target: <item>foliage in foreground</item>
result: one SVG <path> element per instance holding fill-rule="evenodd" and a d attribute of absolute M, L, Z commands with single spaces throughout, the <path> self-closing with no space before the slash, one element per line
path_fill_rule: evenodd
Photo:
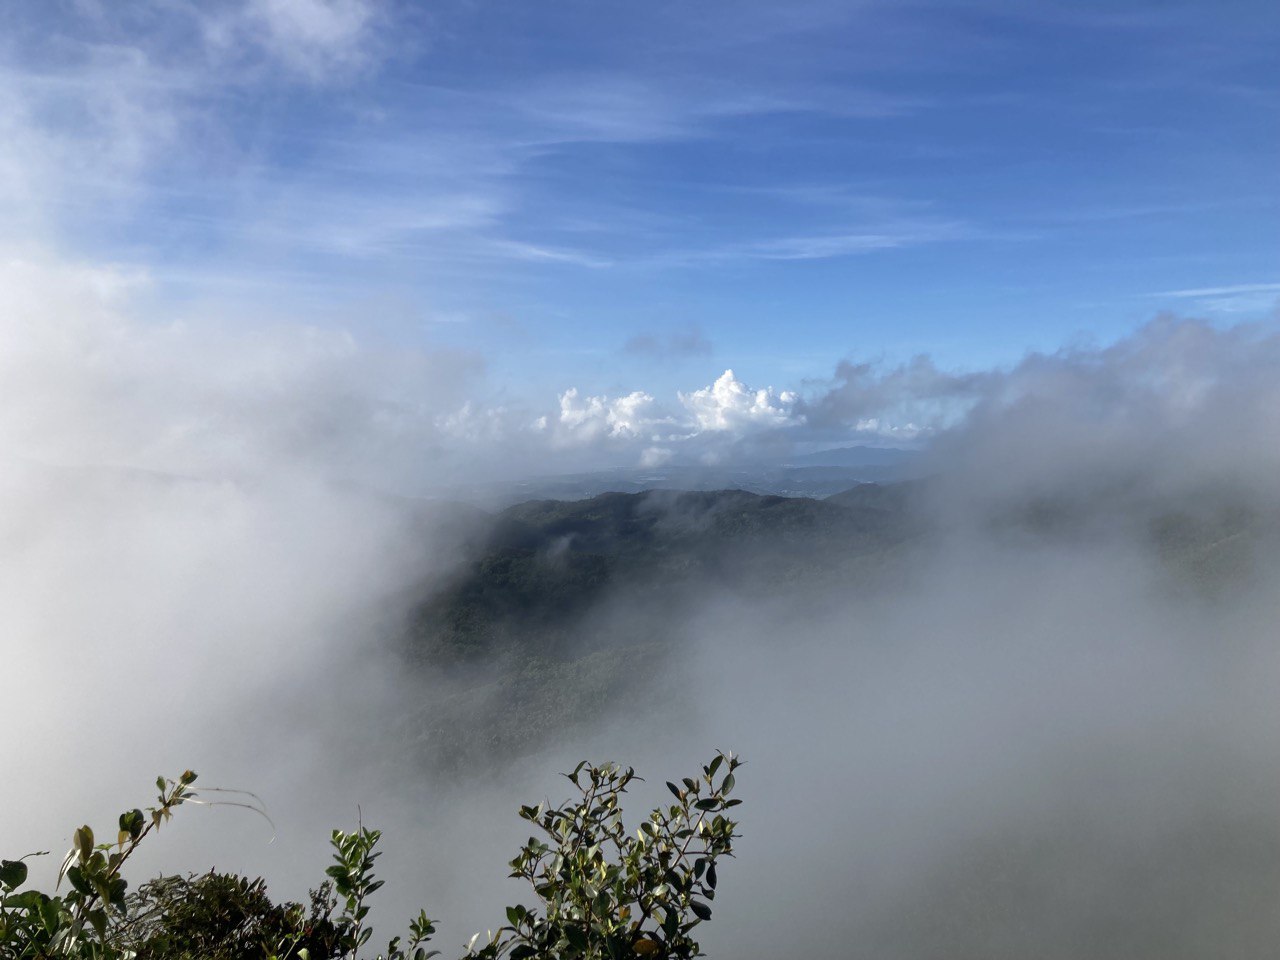
<path fill-rule="evenodd" d="M 159 778 L 157 805 L 122 813 L 115 841 L 100 843 L 87 825 L 75 831 L 73 846 L 64 859 L 54 894 L 26 888 L 29 854 L 16 860 L 0 860 L 0 959 L 69 957 L 84 960 L 249 960 L 357 960 L 372 937 L 369 898 L 383 885 L 374 872 L 381 832 L 361 826 L 353 833 L 334 830 L 328 879 L 311 893 L 309 905 L 271 902 L 263 881 L 216 873 L 156 878 L 131 894 L 120 870 L 141 842 L 170 819 L 178 805 L 202 802 L 192 786 L 197 775 L 188 770 L 175 780 Z M 695 928 L 710 918 L 720 859 L 731 856 L 737 823 L 726 814 L 741 801 L 732 797 L 739 759 L 720 753 L 696 777 L 666 784 L 674 801 L 651 811 L 633 834 L 623 824 L 622 796 L 637 777 L 631 768 L 581 763 L 567 776 L 577 794 L 560 806 L 523 806 L 519 814 L 537 829 L 510 864 L 511 875 L 530 883 L 536 903 L 506 908 L 507 924 L 467 944 L 464 956 L 486 960 L 655 958 L 663 960 L 701 956 Z M 407 940 L 396 936 L 378 956 L 379 960 L 426 960 L 440 953 L 425 946 L 436 931 L 434 923 L 422 911 L 410 924 Z"/>

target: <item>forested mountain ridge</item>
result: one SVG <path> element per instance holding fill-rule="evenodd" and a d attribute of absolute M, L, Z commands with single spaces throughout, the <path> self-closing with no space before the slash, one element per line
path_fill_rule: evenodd
<path fill-rule="evenodd" d="M 734 605 L 765 600 L 804 607 L 836 600 L 842 604 L 906 589 L 948 532 L 931 507 L 926 480 L 890 484 L 862 484 L 824 499 L 756 494 L 740 490 L 608 493 L 576 501 L 532 500 L 501 510 L 473 528 L 454 568 L 413 597 L 399 645 L 407 660 L 449 680 L 444 690 L 411 721 L 407 735 L 435 761 L 522 753 L 566 728 L 599 719 L 620 701 L 656 703 L 679 692 L 647 684 L 693 641 L 692 626 L 710 598 Z M 990 533 L 1021 545 L 1092 537 L 1125 525 L 1167 576 L 1170 589 L 1217 593 L 1248 577 L 1259 541 L 1274 524 L 1234 499 L 1205 495 L 1183 506 L 1113 494 L 1023 504 L 982 521 Z"/>
<path fill-rule="evenodd" d="M 579 501 L 535 500 L 499 512 L 443 589 L 415 607 L 411 627 L 411 648 L 439 664 L 490 654 L 512 642 L 526 652 L 554 652 L 560 632 L 621 583 L 642 598 L 660 595 L 666 605 L 680 602 L 684 589 L 713 587 L 733 591 L 803 581 L 824 581 L 871 557 L 879 558 L 911 539 L 903 500 L 885 507 L 859 504 L 855 498 L 818 500 L 754 494 L 738 490 L 689 492 L 657 490 L 638 493 L 610 493 Z"/>
<path fill-rule="evenodd" d="M 788 596 L 822 590 L 835 583 L 867 587 L 901 566 L 895 559 L 915 535 L 900 504 L 891 509 L 857 503 L 756 494 L 740 491 L 652 491 L 606 494 L 579 501 L 534 500 L 508 507 L 472 533 L 454 570 L 413 600 L 399 645 L 408 661 L 449 680 L 407 723 L 404 735 L 429 764 L 452 766 L 520 754 L 573 727 L 617 714 L 619 703 L 644 703 L 652 710 L 680 694 L 670 683 L 654 684 L 671 658 L 690 646 L 691 612 L 712 593 L 726 597 Z"/>

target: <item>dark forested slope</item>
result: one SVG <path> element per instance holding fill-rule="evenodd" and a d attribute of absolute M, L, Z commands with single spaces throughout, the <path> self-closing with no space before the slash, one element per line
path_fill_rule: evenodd
<path fill-rule="evenodd" d="M 845 604 L 888 590 L 910 590 L 918 565 L 946 535 L 923 480 L 891 484 L 862 484 L 825 499 L 763 495 L 738 490 L 608 493 L 578 501 L 534 500 L 512 506 L 478 523 L 453 569 L 413 596 L 400 646 L 408 661 L 447 681 L 409 722 L 408 737 L 435 760 L 506 756 L 534 748 L 550 735 L 605 716 L 620 702 L 655 703 L 680 693 L 669 684 L 649 686 L 670 658 L 686 648 L 697 612 L 712 598 L 720 604 L 767 600 L 805 607 L 830 602 Z M 1114 492 L 1015 505 L 979 522 L 991 534 L 1020 543 L 1079 540 L 1125 527 L 1167 571 L 1170 589 L 1214 593 L 1247 578 L 1256 544 L 1270 526 L 1256 511 L 1215 493 L 1177 504 Z"/>
<path fill-rule="evenodd" d="M 446 587 L 415 607 L 409 631 L 412 654 L 440 666 L 511 651 L 562 655 L 580 652 L 571 629 L 602 603 L 621 600 L 622 587 L 630 601 L 672 609 L 709 589 L 757 592 L 785 584 L 820 583 L 853 577 L 859 565 L 868 579 L 876 561 L 887 566 L 888 556 L 911 537 L 903 504 L 867 506 L 854 502 L 765 496 L 732 490 L 710 492 L 648 491 L 636 494 L 611 493 L 580 501 L 540 500 L 519 504 L 499 513 L 471 556 L 454 572 Z"/>

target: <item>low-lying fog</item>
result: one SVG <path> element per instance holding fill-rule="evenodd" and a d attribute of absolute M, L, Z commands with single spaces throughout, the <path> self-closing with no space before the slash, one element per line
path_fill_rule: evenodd
<path fill-rule="evenodd" d="M 682 630 L 689 640 L 644 698 L 617 704 L 611 719 L 511 763 L 444 773 L 420 766 L 398 732 L 401 719 L 440 689 L 404 670 L 390 641 L 406 595 L 457 559 L 453 528 L 402 492 L 434 480 L 431 464 L 406 466 L 403 429 L 388 441 L 361 405 L 373 394 L 447 377 L 447 363 L 388 380 L 380 361 L 347 344 L 223 343 L 231 369 L 210 373 L 180 329 L 158 334 L 98 323 L 73 346 L 8 320 L 0 360 L 0 612 L 5 722 L 0 852 L 64 848 L 78 823 L 110 825 L 117 811 L 147 801 L 155 775 L 195 767 L 205 784 L 254 790 L 277 826 L 235 808 L 186 810 L 146 846 L 130 873 L 135 883 L 160 870 L 224 869 L 266 875 L 276 896 L 300 898 L 323 877 L 329 828 L 363 821 L 386 831 L 385 877 L 373 914 L 379 937 L 394 934 L 418 905 L 439 919 L 446 954 L 529 895 L 504 874 L 526 832 L 515 804 L 565 795 L 555 773 L 584 757 L 628 762 L 650 780 L 633 797 L 638 808 L 720 747 L 744 756 L 739 859 L 727 865 L 703 947 L 722 957 L 1225 958 L 1270 956 L 1280 939 L 1280 593 L 1270 531 L 1280 420 L 1280 340 L 1268 332 L 1161 320 L 1114 346 L 1041 356 L 969 381 L 971 412 L 930 447 L 932 485 L 919 507 L 938 531 L 890 586 L 873 595 L 837 590 L 799 605 L 786 587 L 755 602 L 709 587 Z M 1178 574 L 1149 542 L 1144 511 L 1212 511 L 1220 497 L 1253 513 L 1246 545 L 1211 587 Z M 1066 518 L 1049 529 L 1006 521 L 1048 503 Z M 404 410 L 431 409 L 431 396 L 406 396 Z M 860 398 L 829 396 L 824 411 Z"/>

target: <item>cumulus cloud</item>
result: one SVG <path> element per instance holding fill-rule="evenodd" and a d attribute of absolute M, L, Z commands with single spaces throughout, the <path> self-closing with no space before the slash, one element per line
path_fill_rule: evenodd
<path fill-rule="evenodd" d="M 746 429 L 773 428 L 783 427 L 796 422 L 795 407 L 799 396 L 789 391 L 776 392 L 770 387 L 752 390 L 736 377 L 732 370 L 726 370 L 711 386 L 679 395 L 680 402 L 692 416 L 697 430 L 721 432 L 727 431 L 740 432 Z"/>
<path fill-rule="evenodd" d="M 722 460 L 745 453 L 752 444 L 794 445 L 855 440 L 938 446 L 954 470 L 967 460 L 956 450 L 972 449 L 974 463 L 1006 462 L 1002 475 L 1039 473 L 1046 484 L 1051 477 L 1117 475 L 1153 458 L 1175 459 L 1183 445 L 1215 454 L 1202 463 L 1206 472 L 1234 463 L 1259 461 L 1249 447 L 1280 429 L 1280 395 L 1272 372 L 1280 367 L 1280 341 L 1271 329 L 1252 325 L 1221 329 L 1202 320 L 1161 317 L 1109 345 L 1077 346 L 1050 353 L 1034 353 L 1006 369 L 946 370 L 926 355 L 895 365 L 839 361 L 829 382 L 812 384 L 806 392 L 749 386 L 728 369 L 708 386 L 677 394 L 672 405 L 643 390 L 623 397 L 582 396 L 574 389 L 561 395 L 559 413 L 539 420 L 540 428 L 561 447 L 609 449 L 651 463 L 656 456 Z M 1021 454 L 1022 432 L 1038 432 L 1054 437 L 1054 447 L 1031 459 Z M 1243 429 L 1225 429 L 1230 420 L 1244 416 Z"/>
<path fill-rule="evenodd" d="M 690 461 L 722 461 L 742 446 L 802 424 L 793 412 L 799 398 L 793 392 L 749 387 L 728 370 L 710 385 L 687 393 L 677 391 L 675 404 L 664 404 L 652 394 L 640 390 L 614 398 L 607 395 L 584 396 L 574 387 L 560 394 L 558 411 L 535 418 L 531 430 L 522 430 L 512 421 L 511 426 L 515 443 L 541 438 L 555 450 L 590 454 L 593 450 L 605 465 L 617 465 L 619 456 L 633 464 L 653 467 L 680 457 Z"/>
<path fill-rule="evenodd" d="M 581 396 L 576 388 L 570 388 L 560 395 L 558 416 L 551 420 L 542 417 L 536 424 L 539 429 L 547 431 L 554 445 L 567 446 L 589 444 L 602 440 L 632 440 L 652 437 L 654 431 L 669 422 L 656 411 L 655 398 L 642 391 L 635 391 L 622 397 L 610 398 L 606 396 Z"/>

